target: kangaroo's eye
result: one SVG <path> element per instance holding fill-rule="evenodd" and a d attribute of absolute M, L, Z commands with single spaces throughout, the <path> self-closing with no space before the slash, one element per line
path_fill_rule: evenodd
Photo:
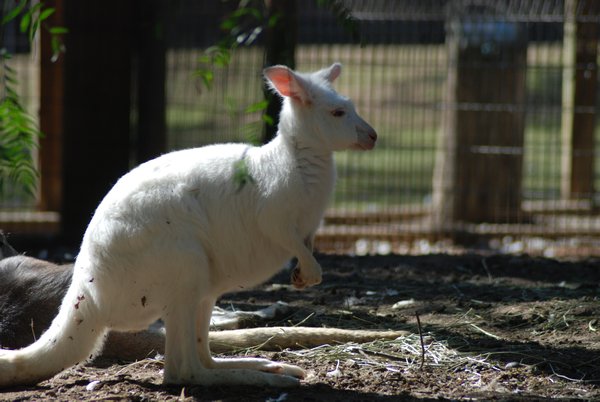
<path fill-rule="evenodd" d="M 331 112 L 331 115 L 335 117 L 342 117 L 347 113 L 344 110 L 340 109 L 336 109 Z"/>

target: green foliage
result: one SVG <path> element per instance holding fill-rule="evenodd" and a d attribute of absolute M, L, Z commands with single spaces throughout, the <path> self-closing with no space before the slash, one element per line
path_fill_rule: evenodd
<path fill-rule="evenodd" d="M 268 125 L 272 126 L 274 123 L 274 119 L 266 113 L 269 101 L 265 99 L 250 105 L 245 109 L 245 114 L 252 114 L 260 112 L 261 115 L 259 120 L 252 121 L 246 124 L 243 128 L 244 135 L 252 145 L 257 145 L 261 144 L 261 136 L 260 134 L 264 125 Z"/>
<path fill-rule="evenodd" d="M 4 192 L 7 183 L 19 183 L 28 193 L 33 194 L 36 185 L 37 173 L 35 169 L 31 152 L 36 146 L 36 139 L 41 135 L 33 118 L 24 109 L 21 104 L 17 93 L 14 88 L 17 83 L 15 70 L 9 66 L 10 55 L 3 51 L 0 56 L 2 60 L 2 80 L 4 95 L 0 100 L 0 193 Z"/>
<path fill-rule="evenodd" d="M 14 20 L 19 20 L 19 28 L 22 33 L 26 33 L 30 42 L 33 42 L 34 38 L 40 27 L 44 27 L 51 35 L 51 44 L 53 52 L 52 60 L 55 61 L 64 50 L 61 40 L 61 36 L 68 33 L 68 29 L 64 27 L 50 27 L 43 24 L 57 11 L 52 7 L 46 7 L 44 2 L 35 3 L 28 0 L 20 0 L 14 8 L 8 11 L 8 13 L 1 19 L 0 24 L 3 26 Z"/>
<path fill-rule="evenodd" d="M 13 20 L 21 14 L 24 10 L 28 2 L 27 0 L 20 0 L 18 4 L 5 15 L 0 22 L 0 24 L 4 25 Z"/>
<path fill-rule="evenodd" d="M 267 17 L 263 1 L 253 0 L 239 0 L 238 7 L 221 22 L 220 27 L 224 34 L 217 44 L 206 49 L 203 54 L 198 60 L 200 64 L 194 75 L 201 77 L 206 87 L 210 90 L 214 77 L 214 69 L 228 67 L 233 52 L 239 45 L 248 46 L 253 45 L 265 28 L 275 26 L 281 15 L 275 15 Z M 335 16 L 337 21 L 346 31 L 350 33 L 354 41 L 358 42 L 360 38 L 359 25 L 352 15 L 351 10 L 345 6 L 342 0 L 316 0 L 319 6 L 327 9 Z"/>
<path fill-rule="evenodd" d="M 237 186 L 237 192 L 241 191 L 245 185 L 250 183 L 254 183 L 254 180 L 249 171 L 248 166 L 246 162 L 245 157 L 246 152 L 245 151 L 240 159 L 234 163 L 234 182 Z"/>
<path fill-rule="evenodd" d="M 37 146 L 37 141 L 42 135 L 32 115 L 23 107 L 17 90 L 18 84 L 16 71 L 10 66 L 11 54 L 3 47 L 0 51 L 0 72 L 1 76 L 0 97 L 0 193 L 4 193 L 7 187 L 21 189 L 30 195 L 34 195 L 38 176 L 31 153 Z M 36 34 L 50 16 L 54 14 L 55 8 L 45 7 L 43 2 L 35 3 L 25 0 L 21 0 L 0 19 L 0 30 L 11 21 L 18 21 L 20 31 L 28 36 L 29 41 L 33 42 Z M 52 60 L 56 60 L 60 53 L 64 50 L 59 37 L 68 32 L 66 28 L 60 27 L 45 27 L 51 35 L 51 42 L 53 53 Z"/>
<path fill-rule="evenodd" d="M 335 17 L 339 25 L 350 34 L 354 42 L 361 42 L 361 36 L 358 22 L 352 15 L 351 10 L 345 6 L 343 0 L 317 0 L 317 3 L 320 7 L 328 9 Z"/>
<path fill-rule="evenodd" d="M 255 0 L 240 0 L 237 8 L 222 20 L 220 27 L 224 35 L 215 45 L 205 49 L 202 55 L 198 59 L 199 65 L 194 74 L 201 79 L 205 87 L 210 90 L 215 77 L 215 70 L 226 68 L 230 63 L 234 50 L 240 46 L 249 46 L 254 44 L 265 28 L 274 25 L 277 21 L 277 16 L 267 18 L 263 1 Z M 253 144 L 259 144 L 263 123 L 272 124 L 273 118 L 263 113 L 261 119 L 247 123 L 243 129 L 246 138 Z M 262 101 L 246 107 L 245 113 L 250 114 L 266 111 L 268 101 Z M 241 163 L 240 168 L 236 167 L 236 172 L 240 171 L 240 177 L 244 177 Z M 242 187 L 248 180 L 241 180 Z"/>
<path fill-rule="evenodd" d="M 241 0 L 235 10 L 224 18 L 219 27 L 225 35 L 213 46 L 206 49 L 198 59 L 199 65 L 195 73 L 196 76 L 201 78 L 207 89 L 211 89 L 215 74 L 214 71 L 217 68 L 224 68 L 228 66 L 231 60 L 232 53 L 239 45 L 248 46 L 254 43 L 263 30 L 265 25 L 273 24 L 275 21 L 265 21 L 264 12 L 262 2 L 255 0 Z"/>
<path fill-rule="evenodd" d="M 220 25 L 224 35 L 215 45 L 206 49 L 198 59 L 199 65 L 193 75 L 201 79 L 205 87 L 210 90 L 215 77 L 215 70 L 227 67 L 231 60 L 233 51 L 240 46 L 248 46 L 253 45 L 265 28 L 275 26 L 279 20 L 281 16 L 276 14 L 268 17 L 263 0 L 239 0 L 237 8 L 223 19 Z M 360 41 L 359 27 L 350 10 L 345 6 L 341 0 L 317 0 L 318 5 L 329 10 L 336 18 L 339 24 L 352 35 L 353 40 Z M 260 144 L 260 134 L 264 124 L 272 126 L 275 118 L 266 114 L 268 99 L 249 106 L 244 110 L 248 114 L 263 112 L 260 120 L 250 122 L 245 125 L 243 129 L 245 135 L 252 144 Z"/>

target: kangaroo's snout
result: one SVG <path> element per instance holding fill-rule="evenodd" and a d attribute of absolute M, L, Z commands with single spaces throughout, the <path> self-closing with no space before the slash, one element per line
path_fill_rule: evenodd
<path fill-rule="evenodd" d="M 378 136 L 375 130 L 369 125 L 366 123 L 362 126 L 357 126 L 356 128 L 358 140 L 356 144 L 351 148 L 359 150 L 370 150 L 374 148 L 377 140 Z"/>
<path fill-rule="evenodd" d="M 372 141 L 375 142 L 376 142 L 377 138 L 377 134 L 373 128 L 368 134 Z"/>

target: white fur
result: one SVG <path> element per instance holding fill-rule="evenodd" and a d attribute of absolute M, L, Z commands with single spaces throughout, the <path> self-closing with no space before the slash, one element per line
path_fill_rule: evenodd
<path fill-rule="evenodd" d="M 335 173 L 332 151 L 349 148 L 372 149 L 376 138 L 375 131 L 357 115 L 350 101 L 335 92 L 329 85 L 340 73 L 342 66 L 335 64 L 314 74 L 298 74 L 281 65 L 265 69 L 265 76 L 272 88 L 284 97 L 278 136 L 267 145 L 256 147 L 240 144 L 222 144 L 170 153 L 143 164 L 121 178 L 99 205 L 86 231 L 74 269 L 73 282 L 51 327 L 37 342 L 20 351 L 0 351 L 0 386 L 37 383 L 98 352 L 106 330 L 141 330 L 160 317 L 164 320 L 166 329 L 166 361 L 164 379 L 167 383 L 238 384 L 293 386 L 305 375 L 300 367 L 259 359 L 213 359 L 208 348 L 208 326 L 214 303 L 223 293 L 253 286 L 269 278 L 293 255 L 300 262 L 291 280 L 299 288 L 321 282 L 321 268 L 312 255 L 312 240 L 334 186 Z M 252 179 L 242 186 L 234 177 L 236 167 L 242 159 Z"/>

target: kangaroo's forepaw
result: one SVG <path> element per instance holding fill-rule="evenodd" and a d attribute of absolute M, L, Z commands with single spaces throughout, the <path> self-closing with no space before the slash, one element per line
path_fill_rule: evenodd
<path fill-rule="evenodd" d="M 322 279 L 321 273 L 320 271 L 313 275 L 308 275 L 303 271 L 299 265 L 292 271 L 291 278 L 291 282 L 294 287 L 298 289 L 302 289 L 309 286 L 313 286 L 321 283 Z"/>

